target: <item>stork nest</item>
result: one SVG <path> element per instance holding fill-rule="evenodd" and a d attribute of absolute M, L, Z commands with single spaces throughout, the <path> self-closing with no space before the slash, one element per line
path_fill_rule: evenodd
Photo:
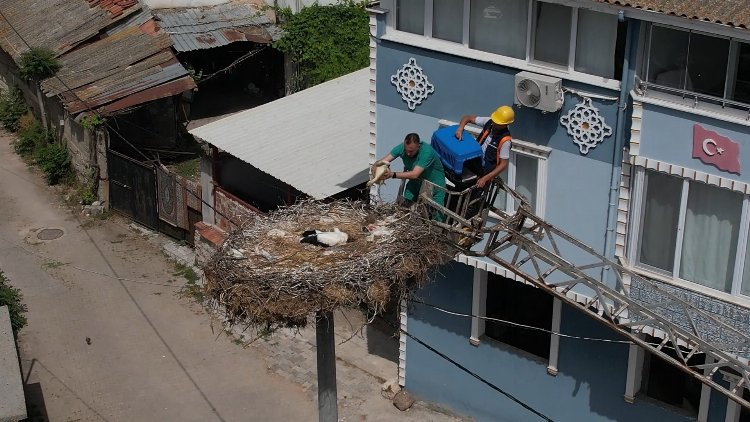
<path fill-rule="evenodd" d="M 341 308 L 357 308 L 371 315 L 380 314 L 391 300 L 408 297 L 425 284 L 436 267 L 451 260 L 455 252 L 447 242 L 444 233 L 423 217 L 426 213 L 405 209 L 394 204 L 369 205 L 362 202 L 340 201 L 329 203 L 304 201 L 264 216 L 259 216 L 229 234 L 226 240 L 204 266 L 206 294 L 228 324 L 256 328 L 258 333 L 267 333 L 281 327 L 305 327 L 308 317 L 318 311 L 331 311 Z M 349 235 L 349 242 L 343 245 L 327 248 L 299 242 L 301 233 L 306 230 L 330 231 L 337 228 Z"/>

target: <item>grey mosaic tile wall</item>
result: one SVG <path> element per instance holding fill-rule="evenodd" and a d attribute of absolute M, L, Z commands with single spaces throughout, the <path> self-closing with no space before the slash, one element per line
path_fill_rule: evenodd
<path fill-rule="evenodd" d="M 659 288 L 687 302 L 717 319 L 731 326 L 741 332 L 750 334 L 750 309 L 746 308 L 682 288 L 655 281 L 651 282 Z M 694 320 L 703 339 L 713 344 L 732 343 L 738 340 L 737 336 L 706 318 L 696 317 Z M 633 279 L 630 288 L 630 297 L 643 304 L 654 304 L 665 303 L 669 300 L 665 294 L 643 280 Z M 674 324 L 692 332 L 688 317 L 681 308 L 673 304 L 667 304 L 655 310 Z M 741 355 L 750 358 L 750 349 L 746 348 L 742 351 L 734 351 Z"/>

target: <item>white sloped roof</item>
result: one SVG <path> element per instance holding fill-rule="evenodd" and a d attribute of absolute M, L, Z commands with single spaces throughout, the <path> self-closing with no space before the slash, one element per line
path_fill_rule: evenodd
<path fill-rule="evenodd" d="M 283 182 L 316 199 L 323 199 L 367 181 L 369 165 L 368 149 L 369 119 L 369 69 L 366 68 L 349 74 L 266 104 L 238 113 L 191 130 L 192 135 L 223 150 Z"/>

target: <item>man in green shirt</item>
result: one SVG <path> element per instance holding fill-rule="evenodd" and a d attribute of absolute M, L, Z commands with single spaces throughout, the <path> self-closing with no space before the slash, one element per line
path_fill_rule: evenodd
<path fill-rule="evenodd" d="M 373 174 L 376 166 L 382 163 L 389 163 L 400 156 L 404 164 L 404 172 L 390 172 L 391 178 L 408 180 L 403 195 L 404 200 L 408 203 L 417 201 L 423 178 L 444 189 L 433 188 L 432 199 L 440 205 L 444 205 L 445 195 L 445 172 L 440 159 L 430 145 L 421 143 L 418 134 L 411 133 L 405 136 L 404 142 L 393 148 L 391 152 L 373 165 Z M 439 220 L 444 219 L 443 215 L 438 213 L 434 217 Z"/>

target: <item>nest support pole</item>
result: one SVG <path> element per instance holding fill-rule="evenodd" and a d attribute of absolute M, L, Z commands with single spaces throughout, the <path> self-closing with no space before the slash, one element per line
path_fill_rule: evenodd
<path fill-rule="evenodd" d="M 338 422 L 337 400 L 336 367 L 334 325 L 333 311 L 321 311 L 317 311 L 316 320 L 317 374 L 318 380 L 318 400 L 319 422 Z"/>

